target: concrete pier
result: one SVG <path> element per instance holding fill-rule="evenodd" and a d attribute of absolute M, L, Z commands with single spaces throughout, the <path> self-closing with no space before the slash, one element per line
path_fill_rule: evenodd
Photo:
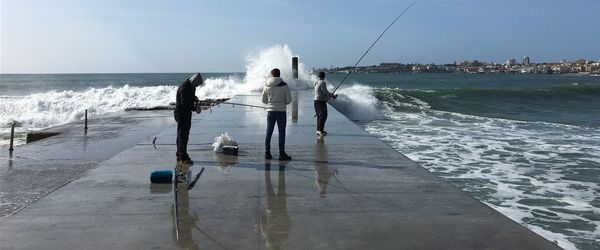
<path fill-rule="evenodd" d="M 155 169 L 173 169 L 175 162 L 175 126 L 159 132 L 155 145 L 150 137 L 102 162 L 98 166 L 27 207 L 0 220 L 0 248 L 15 249 L 172 249 L 176 248 L 239 249 L 559 249 L 556 245 L 535 234 L 430 173 L 374 137 L 330 107 L 326 130 L 330 133 L 319 143 L 316 138 L 311 92 L 299 92 L 298 97 L 298 121 L 291 122 L 291 107 L 288 111 L 286 151 L 294 160 L 287 162 L 278 162 L 277 131 L 273 137 L 273 160 L 264 160 L 264 136 L 266 125 L 266 113 L 263 109 L 226 105 L 221 105 L 194 117 L 188 151 L 195 164 L 192 168 L 195 174 L 204 166 L 205 172 L 194 189 L 179 194 L 178 240 L 176 236 L 172 185 L 150 185 L 149 174 Z M 226 131 L 239 142 L 239 156 L 224 155 L 212 152 L 213 139 Z M 258 95 L 236 96 L 231 102 L 262 106 Z"/>

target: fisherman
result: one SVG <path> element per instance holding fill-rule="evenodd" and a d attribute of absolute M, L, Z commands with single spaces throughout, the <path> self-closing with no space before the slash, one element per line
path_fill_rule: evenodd
<path fill-rule="evenodd" d="M 273 159 L 270 150 L 271 139 L 274 129 L 275 124 L 277 122 L 279 138 L 279 160 L 287 161 L 291 160 L 291 157 L 285 153 L 285 138 L 287 117 L 286 116 L 286 106 L 292 102 L 291 92 L 289 87 L 280 77 L 280 69 L 274 68 L 271 72 L 272 77 L 269 78 L 263 90 L 262 97 L 262 102 L 267 105 L 267 126 L 265 142 L 265 159 Z"/>
<path fill-rule="evenodd" d="M 317 129 L 316 134 L 321 137 L 327 135 L 327 133 L 324 129 L 325 123 L 328 115 L 327 110 L 327 100 L 330 98 L 336 99 L 337 95 L 333 94 L 328 91 L 326 82 L 325 81 L 325 72 L 319 72 L 318 76 L 319 80 L 314 84 L 314 91 L 315 95 L 314 100 L 314 108 L 316 113 L 317 121 Z"/>
<path fill-rule="evenodd" d="M 177 123 L 177 137 L 176 141 L 177 147 L 177 163 L 180 163 L 189 165 L 193 165 L 193 162 L 190 158 L 187 152 L 187 147 L 189 136 L 189 132 L 191 125 L 192 112 L 195 111 L 199 114 L 201 112 L 201 108 L 198 104 L 199 101 L 195 94 L 196 88 L 204 83 L 200 73 L 196 73 L 181 84 L 178 88 L 176 98 L 176 105 L 174 113 L 174 117 Z"/>

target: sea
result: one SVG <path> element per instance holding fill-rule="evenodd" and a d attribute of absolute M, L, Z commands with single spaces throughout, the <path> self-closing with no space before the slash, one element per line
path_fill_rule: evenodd
<path fill-rule="evenodd" d="M 600 249 L 600 76 L 587 74 L 557 75 L 420 73 L 400 73 L 396 74 L 351 74 L 337 92 L 340 96 L 329 103 L 366 130 L 436 175 L 448 181 L 487 205 L 565 249 Z M 183 73 L 104 74 L 0 74 L 0 150 L 6 151 L 11 124 L 16 124 L 17 144 L 22 144 L 26 133 L 83 119 L 86 109 L 92 115 L 119 116 L 129 108 L 146 108 L 167 105 L 174 101 L 177 85 L 193 72 Z M 272 67 L 280 67 L 284 79 L 292 79 L 290 57 L 297 56 L 287 45 L 277 45 L 248 57 L 244 73 L 203 73 L 207 86 L 197 89 L 198 98 L 219 98 L 260 91 Z M 310 89 L 317 76 L 301 62 L 299 71 L 300 79 L 288 81 L 293 90 Z M 343 79 L 345 73 L 334 73 L 326 75 L 330 90 Z"/>

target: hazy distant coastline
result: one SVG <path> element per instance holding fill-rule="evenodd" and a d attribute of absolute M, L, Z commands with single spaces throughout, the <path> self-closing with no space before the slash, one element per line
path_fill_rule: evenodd
<path fill-rule="evenodd" d="M 453 64 L 426 64 L 416 63 L 412 64 L 392 63 L 381 63 L 378 65 L 364 66 L 360 66 L 355 69 L 353 73 L 417 73 L 421 72 L 428 73 L 458 73 L 503 74 L 571 74 L 575 73 L 584 74 L 600 74 L 600 61 L 597 62 L 584 59 L 573 61 L 565 61 L 546 63 L 530 63 L 529 57 L 524 57 L 522 63 L 516 63 L 515 59 L 511 58 L 504 64 L 481 62 L 477 60 L 471 61 L 465 61 L 461 63 L 454 62 Z M 348 73 L 352 68 L 351 66 L 341 67 L 332 67 L 328 68 L 313 68 L 313 71 L 324 71 L 330 73 Z"/>

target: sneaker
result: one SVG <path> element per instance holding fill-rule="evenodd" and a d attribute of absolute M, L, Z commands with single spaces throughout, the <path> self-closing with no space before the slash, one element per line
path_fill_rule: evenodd
<path fill-rule="evenodd" d="M 317 136 L 321 136 L 320 137 L 324 136 L 323 132 L 319 131 L 316 131 Z"/>
<path fill-rule="evenodd" d="M 327 132 L 326 131 L 322 131 L 320 132 L 324 135 L 322 136 L 326 136 L 327 134 Z"/>
<path fill-rule="evenodd" d="M 267 152 L 265 154 L 265 159 L 269 160 L 273 158 L 272 157 L 271 153 Z"/>
<path fill-rule="evenodd" d="M 292 157 L 288 155 L 285 153 L 281 153 L 279 157 L 279 160 L 282 161 L 288 161 L 292 160 Z"/>

